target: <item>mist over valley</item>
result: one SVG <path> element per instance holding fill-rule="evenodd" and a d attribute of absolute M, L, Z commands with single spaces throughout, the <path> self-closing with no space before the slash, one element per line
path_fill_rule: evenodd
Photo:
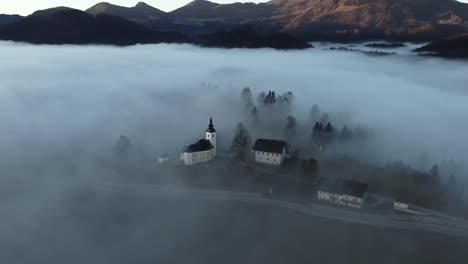
<path fill-rule="evenodd" d="M 259 195 L 271 188 L 285 193 L 283 199 L 309 206 L 307 191 L 316 183 L 292 181 L 262 172 L 249 175 L 250 165 L 228 159 L 239 122 L 247 129 L 252 140 L 249 151 L 257 138 L 285 140 L 303 156 L 317 158 L 320 176 L 343 178 L 358 176 L 389 180 L 376 187 L 369 182 L 370 193 L 381 191 L 383 185 L 404 182 L 408 171 L 428 178 L 437 163 L 439 183 L 422 187 L 422 197 L 435 188 L 434 197 L 448 204 L 437 203 L 437 210 L 459 202 L 457 217 L 466 216 L 464 187 L 468 182 L 468 140 L 468 111 L 467 62 L 417 56 L 409 52 L 417 45 L 409 43 L 394 50 L 397 54 L 389 56 L 372 56 L 367 53 L 328 49 L 338 44 L 314 43 L 315 49 L 283 51 L 270 49 L 232 49 L 202 48 L 187 44 L 157 44 L 120 47 L 97 45 L 35 45 L 0 41 L 0 151 L 0 206 L 4 211 L 0 228 L 1 263 L 150 263 L 159 262 L 186 263 L 227 262 L 310 263 L 311 259 L 322 258 L 324 263 L 418 263 L 464 263 L 467 240 L 462 236 L 451 236 L 440 231 L 403 230 L 309 215 L 281 206 L 262 206 L 266 199 Z M 158 157 L 166 153 L 175 164 L 186 147 L 204 137 L 211 116 L 216 130 L 218 155 L 213 162 L 192 167 L 158 165 Z M 353 131 L 354 140 L 330 142 L 322 154 L 312 149 L 315 122 L 331 123 L 338 133 L 345 126 Z M 182 194 L 174 199 L 153 196 L 151 184 L 155 183 L 181 187 Z M 103 183 L 112 182 L 147 185 L 131 193 L 116 190 L 105 192 Z M 240 195 L 237 191 L 247 192 L 262 203 L 251 204 L 246 200 L 228 201 L 227 197 Z M 273 90 L 284 103 L 267 105 L 264 97 Z M 250 88 L 253 105 L 246 105 L 241 95 L 245 86 Z M 289 117 L 295 117 L 294 135 L 285 133 Z M 221 201 L 214 201 L 220 185 L 233 192 L 222 195 Z M 366 51 L 375 49 L 360 43 L 341 45 Z M 127 140 L 125 159 L 119 159 L 119 144 Z M 293 197 L 287 190 L 298 187 L 303 197 Z M 420 194 L 408 187 L 402 197 Z M 199 194 L 191 189 L 201 187 L 213 191 Z M 385 196 L 401 187 L 391 186 Z M 457 186 L 451 187 L 453 176 Z"/>

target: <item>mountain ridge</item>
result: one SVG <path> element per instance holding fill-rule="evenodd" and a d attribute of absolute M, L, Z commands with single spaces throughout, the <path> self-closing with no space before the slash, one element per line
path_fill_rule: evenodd
<path fill-rule="evenodd" d="M 461 3 L 454 0 L 274 0 L 264 3 L 242 3 L 222 4 L 205 0 L 195 0 L 170 12 L 160 11 L 165 14 L 157 17 L 158 21 L 154 22 L 152 18 L 137 21 L 153 29 L 164 30 L 177 29 L 189 34 L 193 31 L 201 31 L 214 32 L 223 28 L 249 24 L 260 30 L 285 32 L 313 40 L 354 40 L 379 38 L 424 41 L 440 38 L 455 34 L 468 33 L 468 4 Z M 123 17 L 130 18 L 129 14 Z"/>

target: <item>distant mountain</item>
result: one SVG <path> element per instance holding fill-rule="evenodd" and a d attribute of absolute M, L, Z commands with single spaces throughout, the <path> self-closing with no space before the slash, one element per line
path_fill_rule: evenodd
<path fill-rule="evenodd" d="M 223 31 L 212 34 L 200 36 L 197 39 L 196 44 L 207 47 L 239 48 L 262 48 L 266 47 L 278 49 L 305 49 L 313 47 L 310 44 L 303 40 L 284 33 L 265 34 L 261 34 L 255 31 L 252 27 L 244 26 L 228 31 Z"/>
<path fill-rule="evenodd" d="M 278 7 L 273 20 L 280 25 L 286 31 L 319 36 L 342 37 L 362 36 L 392 38 L 414 39 L 419 40 L 436 38 L 462 32 L 468 32 L 465 23 L 468 19 L 468 5 L 452 0 L 273 0 L 268 3 Z"/>
<path fill-rule="evenodd" d="M 8 40 L 44 44 L 102 44 L 127 45 L 165 42 L 170 43 L 191 43 L 211 47 L 234 48 L 256 48 L 269 47 L 279 49 L 301 49 L 311 47 L 306 41 L 286 34 L 259 34 L 253 29 L 244 28 L 231 31 L 219 32 L 215 34 L 201 35 L 191 38 L 179 33 L 167 31 L 162 32 L 153 30 L 123 18 L 106 14 L 100 14 L 92 15 L 82 11 L 63 7 L 59 7 L 35 12 L 31 15 L 16 22 L 0 26 L 0 40 Z"/>
<path fill-rule="evenodd" d="M 416 49 L 417 52 L 428 52 L 434 55 L 446 57 L 451 57 L 468 58 L 468 34 L 464 34 L 435 41 L 420 48 Z"/>
<path fill-rule="evenodd" d="M 63 11 L 74 10 L 71 8 L 63 6 L 58 6 L 60 7 L 55 7 L 42 10 L 35 11 L 31 16 L 38 16 L 42 17 L 49 18 L 54 14 L 60 11 Z"/>
<path fill-rule="evenodd" d="M 200 20 L 207 19 L 225 21 L 230 21 L 236 23 L 245 22 L 245 20 L 252 20 L 257 21 L 261 19 L 270 19 L 277 7 L 271 5 L 265 4 L 244 3 L 220 4 L 204 0 L 194 0 L 188 4 L 169 13 L 171 17 L 179 19 L 196 19 Z"/>
<path fill-rule="evenodd" d="M 326 40 L 347 41 L 371 39 L 381 39 L 425 41 L 468 32 L 468 5 L 454 0 L 272 0 L 266 3 L 243 3 L 221 4 L 204 0 L 194 0 L 188 4 L 169 13 L 164 13 L 145 4 L 140 4 L 146 12 L 137 15 L 131 14 L 136 7 L 132 8 L 117 7 L 107 3 L 101 3 L 91 8 L 87 11 L 92 14 L 103 13 L 121 16 L 140 23 L 150 28 L 160 30 L 175 30 L 188 34 L 211 33 L 221 30 L 229 30 L 242 25 L 249 25 L 262 32 L 286 32 L 312 40 Z"/>
<path fill-rule="evenodd" d="M 8 24 L 16 22 L 22 19 L 24 17 L 17 15 L 10 15 L 0 14 L 0 25 L 4 24 Z"/>
<path fill-rule="evenodd" d="M 56 8 L 37 12 L 17 22 L 5 25 L 0 28 L 0 39 L 45 44 L 102 44 L 129 45 L 141 43 L 180 42 L 187 41 L 186 37 L 178 33 L 172 32 L 159 32 L 151 30 L 145 27 L 120 17 L 103 14 L 93 16 L 78 10 L 66 8 Z"/>
<path fill-rule="evenodd" d="M 133 7 L 125 7 L 109 4 L 111 3 L 103 2 L 97 4 L 90 8 L 86 10 L 87 13 L 95 15 L 100 14 L 106 14 L 110 15 L 119 16 L 131 20 L 161 19 L 167 16 L 165 12 L 151 6 L 143 2 L 140 2 Z"/>

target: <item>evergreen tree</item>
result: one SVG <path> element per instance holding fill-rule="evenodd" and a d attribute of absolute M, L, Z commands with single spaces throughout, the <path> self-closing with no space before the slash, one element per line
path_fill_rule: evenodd
<path fill-rule="evenodd" d="M 244 87 L 241 96 L 241 98 L 243 102 L 245 107 L 248 109 L 253 106 L 253 100 L 251 91 L 249 87 Z"/>
<path fill-rule="evenodd" d="M 128 136 L 121 135 L 117 141 L 114 148 L 115 148 L 115 154 L 117 158 L 122 159 L 127 159 L 129 156 L 131 151 L 132 145 L 130 138 L 126 137 Z"/>
<path fill-rule="evenodd" d="M 258 96 L 257 99 L 258 104 L 265 104 L 266 100 L 266 96 L 265 92 L 262 91 Z"/>
<path fill-rule="evenodd" d="M 319 121 L 320 117 L 320 110 L 318 105 L 316 104 L 315 103 L 312 107 L 310 112 L 310 116 L 309 117 L 311 122 L 315 122 Z"/>
<path fill-rule="evenodd" d="M 292 116 L 288 116 L 286 121 L 285 132 L 285 137 L 288 139 L 296 135 L 297 123 L 296 119 Z"/>
<path fill-rule="evenodd" d="M 431 181 L 434 183 L 439 183 L 440 181 L 439 168 L 437 164 L 434 164 L 431 168 L 429 172 L 429 173 L 431 177 Z"/>
<path fill-rule="evenodd" d="M 322 150 L 324 142 L 324 136 L 325 130 L 322 123 L 318 122 L 317 121 L 313 129 L 312 138 L 312 142 L 314 147 L 320 150 Z"/>
<path fill-rule="evenodd" d="M 330 118 L 328 113 L 323 113 L 320 119 L 320 122 L 324 124 L 330 123 Z"/>
<path fill-rule="evenodd" d="M 349 141 L 352 137 L 352 131 L 345 125 L 340 131 L 338 136 L 340 141 L 343 142 Z"/>

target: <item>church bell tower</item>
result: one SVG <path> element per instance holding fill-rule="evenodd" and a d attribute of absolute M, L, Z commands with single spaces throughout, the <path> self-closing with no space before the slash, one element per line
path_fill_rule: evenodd
<path fill-rule="evenodd" d="M 214 152 L 216 156 L 216 140 L 217 142 L 216 135 L 216 131 L 214 127 L 212 118 L 210 118 L 210 122 L 207 130 L 206 131 L 206 140 L 209 140 L 214 147 Z"/>

